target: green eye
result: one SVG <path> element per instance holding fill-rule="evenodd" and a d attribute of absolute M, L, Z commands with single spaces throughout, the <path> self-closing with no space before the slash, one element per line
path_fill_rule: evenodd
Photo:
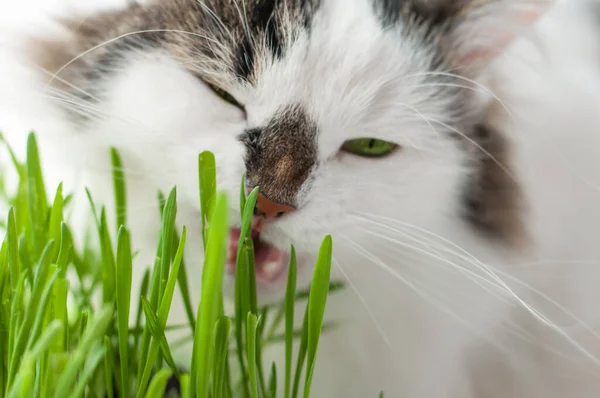
<path fill-rule="evenodd" d="M 393 143 L 378 139 L 372 138 L 361 138 L 357 139 L 351 140 L 345 142 L 342 147 L 342 150 L 359 156 L 368 157 L 382 157 L 388 155 L 396 149 L 398 145 Z"/>
<path fill-rule="evenodd" d="M 207 84 L 215 94 L 225 101 L 232 105 L 233 105 L 243 110 L 243 106 L 230 94 L 216 85 L 209 83 L 207 83 Z"/>

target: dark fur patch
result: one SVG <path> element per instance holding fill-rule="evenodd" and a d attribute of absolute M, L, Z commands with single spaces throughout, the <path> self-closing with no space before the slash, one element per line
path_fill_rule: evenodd
<path fill-rule="evenodd" d="M 400 21 L 427 25 L 432 29 L 438 29 L 443 30 L 449 27 L 454 18 L 458 15 L 460 11 L 468 2 L 474 0 L 373 0 L 376 11 L 384 27 L 389 27 L 394 25 Z"/>
<path fill-rule="evenodd" d="M 37 63 L 49 66 L 51 73 L 61 69 L 55 83 L 63 79 L 95 95 L 102 92 L 102 83 L 127 60 L 126 55 L 132 51 L 159 49 L 169 52 L 193 73 L 218 85 L 220 81 L 213 81 L 226 76 L 235 77 L 253 83 L 259 68 L 285 54 L 286 45 L 300 30 L 307 29 L 321 0 L 246 0 L 242 2 L 235 0 L 162 0 L 143 5 L 133 4 L 122 10 L 100 13 L 88 18 L 77 18 L 61 21 L 70 32 L 70 36 L 51 44 L 44 38 L 32 41 L 32 50 Z M 76 62 L 61 68 L 77 57 Z M 76 89 L 72 94 L 82 96 Z M 86 96 L 84 100 L 91 101 L 90 96 Z"/>
<path fill-rule="evenodd" d="M 317 132 L 317 126 L 306 114 L 302 107 L 297 105 L 287 107 L 277 112 L 266 126 L 247 131 L 240 138 L 247 148 L 246 160 L 247 181 L 250 186 L 260 186 L 263 194 L 273 201 L 282 204 L 295 206 L 297 193 L 308 177 L 316 162 L 317 154 L 316 140 Z"/>
<path fill-rule="evenodd" d="M 465 219 L 478 230 L 487 235 L 515 244 L 522 244 L 526 234 L 522 218 L 523 212 L 522 194 L 518 184 L 511 172 L 511 168 L 509 160 L 509 148 L 503 135 L 489 126 L 484 124 L 476 126 L 473 138 L 481 148 L 472 148 L 473 153 L 477 154 L 475 171 L 470 177 L 463 195 L 463 214 Z"/>

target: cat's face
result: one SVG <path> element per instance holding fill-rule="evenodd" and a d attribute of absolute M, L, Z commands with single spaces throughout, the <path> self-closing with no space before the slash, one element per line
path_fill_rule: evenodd
<path fill-rule="evenodd" d="M 486 167 L 494 168 L 480 156 L 489 139 L 477 125 L 485 119 L 486 94 L 472 82 L 523 27 L 535 19 L 550 1 L 520 0 L 473 1 L 383 0 L 207 0 L 167 0 L 89 19 L 63 40 L 44 44 L 58 54 L 53 67 L 60 70 L 53 83 L 90 107 L 71 105 L 68 115 L 95 141 L 119 147 L 129 167 L 163 190 L 177 184 L 181 206 L 197 208 L 197 154 L 205 149 L 215 153 L 218 167 L 218 187 L 229 192 L 235 224 L 239 226 L 238 201 L 241 177 L 245 171 L 249 188 L 259 185 L 261 192 L 254 228 L 259 284 L 264 291 L 282 291 L 291 243 L 297 248 L 301 279 L 310 275 L 315 254 L 324 235 L 334 235 L 334 266 L 351 274 L 369 268 L 401 267 L 403 261 L 412 261 L 426 247 L 414 240 L 420 230 L 441 234 L 465 228 L 479 234 L 481 226 L 500 237 L 512 223 L 498 223 L 486 199 L 497 186 L 485 185 Z M 514 196 L 504 194 L 505 216 L 516 217 Z M 500 178 L 495 184 L 504 188 L 510 185 Z M 78 54 L 77 58 L 65 68 L 58 68 Z M 60 83 L 63 78 L 80 89 Z"/>

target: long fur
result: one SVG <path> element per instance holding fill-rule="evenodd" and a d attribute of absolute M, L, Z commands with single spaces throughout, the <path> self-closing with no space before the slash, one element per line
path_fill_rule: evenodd
<path fill-rule="evenodd" d="M 113 215 L 109 148 L 117 145 L 123 156 L 128 180 L 129 222 L 137 251 L 133 292 L 138 290 L 143 269 L 152 263 L 159 225 L 156 192 L 178 185 L 178 224 L 189 227 L 187 257 L 194 305 L 198 303 L 202 255 L 197 203 L 196 155 L 204 149 L 217 154 L 219 188 L 230 193 L 235 224 L 239 223 L 236 199 L 247 150 L 238 137 L 247 129 L 267 125 L 284 105 L 300 105 L 319 129 L 315 141 L 318 159 L 295 197 L 299 210 L 268 225 L 260 236 L 285 251 L 293 242 L 299 253 L 299 284 L 307 286 L 318 244 L 326 233 L 334 235 L 334 278 L 346 282 L 347 290 L 329 297 L 327 318 L 342 322 L 342 327 L 324 334 L 320 346 L 313 390 L 315 397 L 374 397 L 383 389 L 389 397 L 530 398 L 596 397 L 600 388 L 600 244 L 599 177 L 600 155 L 600 27 L 597 1 L 559 3 L 505 50 L 503 39 L 519 24 L 502 5 L 535 7 L 535 1 L 499 0 L 463 10 L 467 23 L 458 25 L 424 23 L 420 14 L 400 14 L 392 21 L 381 19 L 382 10 L 394 2 L 322 0 L 308 10 L 281 9 L 276 47 L 262 36 L 269 23 L 254 31 L 246 9 L 255 2 L 231 1 L 226 13 L 209 7 L 220 2 L 207 1 L 203 20 L 176 14 L 189 5 L 183 0 L 168 0 L 159 6 L 150 25 L 145 6 L 133 6 L 126 15 L 118 8 L 109 18 L 95 13 L 87 22 L 37 25 L 34 33 L 21 26 L 4 35 L 0 68 L 0 128 L 16 148 L 22 146 L 26 131 L 37 130 L 50 188 L 61 180 L 78 195 L 72 221 L 82 228 L 90 222 L 83 189 L 86 185 Z M 395 141 L 402 148 L 388 158 L 372 160 L 337 152 L 344 140 L 366 136 Z M 231 77 L 239 59 L 231 56 L 249 30 L 254 57 L 243 82 Z M 218 98 L 202 80 L 219 83 L 246 106 L 244 112 Z M 260 291 L 266 301 L 282 297 L 284 279 Z M 170 322 L 186 321 L 181 301 L 176 295 Z M 175 353 L 180 364 L 189 363 L 189 346 Z M 282 346 L 268 351 L 266 360 L 283 358 Z M 228 20 L 240 22 L 237 32 Z M 472 66 L 463 73 L 456 65 Z"/>

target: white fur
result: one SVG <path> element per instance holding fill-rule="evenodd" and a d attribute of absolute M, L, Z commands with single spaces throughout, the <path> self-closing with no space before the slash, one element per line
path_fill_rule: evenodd
<path fill-rule="evenodd" d="M 310 39 L 302 36 L 282 61 L 263 70 L 256 89 L 234 87 L 236 98 L 246 106 L 248 117 L 220 100 L 165 53 L 135 54 L 105 88 L 108 99 L 89 111 L 99 118 L 88 129 L 75 129 L 14 50 L 16 42 L 6 41 L 0 66 L 0 126 L 16 148 L 24 146 L 24 133 L 33 128 L 38 132 L 50 189 L 61 179 L 81 196 L 84 185 L 113 212 L 108 148 L 118 145 L 127 170 L 129 217 L 134 247 L 140 251 L 135 270 L 134 289 L 138 288 L 143 268 L 152 263 L 159 224 L 155 193 L 177 184 L 179 204 L 178 222 L 189 227 L 187 257 L 194 305 L 198 304 L 201 260 L 195 156 L 203 149 L 217 154 L 219 188 L 229 192 L 235 223 L 239 222 L 237 197 L 243 166 L 243 148 L 236 138 L 244 129 L 265 123 L 279 106 L 296 101 L 307 107 L 319 126 L 319 166 L 312 186 L 302 190 L 300 210 L 267 226 L 261 237 L 284 249 L 294 242 L 300 256 L 300 282 L 306 287 L 321 237 L 330 232 L 334 239 L 334 277 L 349 282 L 348 290 L 329 297 L 328 318 L 343 320 L 345 326 L 322 336 L 313 390 L 315 398 L 375 397 L 383 389 L 389 397 L 425 398 L 596 397 L 600 388 L 600 288 L 600 213 L 597 206 L 600 184 L 600 84 L 597 28 L 576 5 L 566 2 L 544 17 L 532 32 L 514 44 L 482 78 L 512 113 L 500 113 L 494 123 L 510 132 L 515 172 L 528 200 L 527 224 L 533 234 L 533 247 L 525 256 L 489 244 L 461 222 L 456 210 L 464 173 L 464 153 L 441 131 L 441 124 L 423 122 L 422 115 L 447 124 L 444 106 L 454 98 L 426 100 L 421 72 L 430 50 L 417 48 L 410 36 L 400 37 L 393 31 L 382 32 L 367 0 L 325 0 Z M 367 135 L 396 141 L 403 149 L 387 159 L 374 161 L 335 153 L 344 140 Z M 186 322 L 180 298 L 174 302 L 170 322 Z M 263 294 L 279 298 L 283 289 L 283 281 Z M 181 363 L 190 363 L 188 346 L 177 353 Z M 282 361 L 282 347 L 275 347 L 267 356 Z M 81 207 L 74 222 L 84 224 L 87 208 Z"/>

